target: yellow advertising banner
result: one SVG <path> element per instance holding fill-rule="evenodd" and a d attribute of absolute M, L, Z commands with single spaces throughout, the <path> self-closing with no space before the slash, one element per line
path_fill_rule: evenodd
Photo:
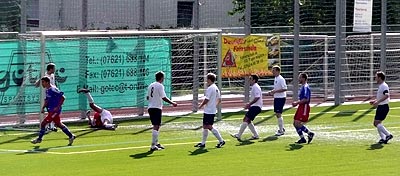
<path fill-rule="evenodd" d="M 222 36 L 222 78 L 234 78 L 248 76 L 252 74 L 256 74 L 260 76 L 268 76 L 272 75 L 270 67 L 276 64 L 280 64 L 280 39 L 279 35 L 273 35 L 268 37 L 264 36 L 252 36 L 242 37 Z"/>

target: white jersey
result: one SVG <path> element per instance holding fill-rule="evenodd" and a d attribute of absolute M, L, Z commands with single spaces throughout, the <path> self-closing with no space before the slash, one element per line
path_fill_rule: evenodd
<path fill-rule="evenodd" d="M 153 82 L 153 83 L 149 85 L 148 90 L 148 91 L 147 95 L 149 99 L 147 100 L 149 101 L 148 108 L 155 108 L 162 109 L 163 103 L 163 102 L 162 98 L 166 97 L 166 93 L 165 92 L 164 87 L 161 83 L 157 82 Z"/>
<path fill-rule="evenodd" d="M 285 79 L 280 75 L 279 75 L 275 77 L 274 82 L 274 90 L 287 89 L 287 87 Z M 276 93 L 274 94 L 274 98 L 286 98 L 286 91 L 284 92 Z"/>
<path fill-rule="evenodd" d="M 100 114 L 102 123 L 104 124 L 105 120 L 107 120 L 111 122 L 109 123 L 113 123 L 113 121 L 112 114 L 107 110 L 103 109 L 101 113 Z"/>
<path fill-rule="evenodd" d="M 383 98 L 384 95 L 389 95 L 389 89 L 388 85 L 384 82 L 380 84 L 378 89 L 376 99 L 379 100 L 382 98 Z M 390 97 L 388 97 L 388 98 L 378 104 L 381 105 L 388 104 L 390 99 Z"/>
<path fill-rule="evenodd" d="M 261 108 L 263 107 L 262 92 L 260 87 L 256 82 L 251 88 L 251 94 L 250 92 L 251 98 L 250 102 L 251 100 L 252 102 L 255 98 L 259 97 L 259 99 L 253 104 L 250 106 L 257 106 Z"/>
<path fill-rule="evenodd" d="M 205 106 L 204 111 L 205 114 L 215 114 L 217 109 L 217 103 L 219 100 L 221 96 L 220 97 L 220 92 L 218 88 L 215 84 L 211 84 L 207 89 L 205 93 L 205 99 L 209 100 Z"/>

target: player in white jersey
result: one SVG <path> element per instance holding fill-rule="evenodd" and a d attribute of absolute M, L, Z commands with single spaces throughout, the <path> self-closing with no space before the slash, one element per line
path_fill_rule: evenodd
<path fill-rule="evenodd" d="M 95 113 L 92 120 L 90 117 L 90 111 L 87 111 L 86 116 L 88 118 L 88 122 L 91 128 L 101 128 L 110 130 L 114 130 L 116 129 L 118 125 L 117 124 L 113 124 L 113 118 L 111 113 L 107 110 L 102 108 L 94 103 L 93 97 L 91 95 L 89 90 L 87 89 L 82 88 L 78 90 L 78 93 L 84 93 L 87 98 L 89 102 L 89 105 L 94 112 L 95 110 Z"/>
<path fill-rule="evenodd" d="M 207 83 L 208 87 L 205 93 L 205 98 L 201 104 L 200 103 L 199 109 L 201 109 L 204 105 L 203 124 L 203 133 L 202 142 L 194 146 L 197 147 L 204 148 L 208 135 L 208 130 L 210 130 L 218 140 L 219 142 L 216 146 L 217 148 L 221 148 L 225 143 L 224 139 L 221 136 L 219 132 L 216 128 L 213 127 L 214 119 L 217 110 L 217 106 L 221 101 L 221 97 L 220 92 L 217 86 L 215 85 L 216 75 L 212 73 L 208 73 L 207 76 Z"/>
<path fill-rule="evenodd" d="M 55 64 L 51 63 L 49 63 L 46 68 L 47 71 L 46 71 L 44 76 L 49 78 L 50 82 L 50 85 L 54 87 L 57 87 L 55 81 L 55 74 L 54 76 L 55 70 Z M 57 132 L 57 128 L 55 126 L 54 122 L 50 122 L 46 128 L 46 130 L 50 130 L 56 132 Z M 41 80 L 39 79 L 35 82 L 35 86 L 38 87 L 41 85 Z"/>
<path fill-rule="evenodd" d="M 257 82 L 258 82 L 259 77 L 256 75 L 251 75 L 249 79 L 250 79 L 250 85 L 252 86 L 251 91 L 251 102 L 246 104 L 244 108 L 249 110 L 248 111 L 243 119 L 243 123 L 241 125 L 238 133 L 233 135 L 232 133 L 231 136 L 235 138 L 239 141 L 241 141 L 241 137 L 246 127 L 250 127 L 249 128 L 253 135 L 250 139 L 250 140 L 254 140 L 259 139 L 259 137 L 258 133 L 255 128 L 253 122 L 252 122 L 255 118 L 261 111 L 263 105 L 262 92 L 260 87 Z"/>
<path fill-rule="evenodd" d="M 151 122 L 153 126 L 152 135 L 152 141 L 150 151 L 161 150 L 159 149 L 164 149 L 164 145 L 163 147 L 158 141 L 159 131 L 161 124 L 163 101 L 167 102 L 175 107 L 177 106 L 177 103 L 176 103 L 172 101 L 167 97 L 165 92 L 164 87 L 162 84 L 164 80 L 164 73 L 160 71 L 155 74 L 156 81 L 149 85 L 148 90 L 147 96 L 148 104 L 148 114 L 149 112 Z"/>
<path fill-rule="evenodd" d="M 274 81 L 274 88 L 273 90 L 268 92 L 267 95 L 273 95 L 274 97 L 274 111 L 278 121 L 278 125 L 279 129 L 277 131 L 275 135 L 278 136 L 284 135 L 285 130 L 284 128 L 284 124 L 282 115 L 284 104 L 285 106 L 286 99 L 286 95 L 287 87 L 285 79 L 280 75 L 281 69 L 279 66 L 273 66 L 272 68 L 272 72 L 275 78 Z"/>
<path fill-rule="evenodd" d="M 380 144 L 387 144 L 389 140 L 393 139 L 393 135 L 384 127 L 382 123 L 385 119 L 389 111 L 389 102 L 390 98 L 389 89 L 388 85 L 385 82 L 385 74 L 382 72 L 377 72 L 375 78 L 378 85 L 379 83 L 379 89 L 378 87 L 377 95 L 375 100 L 371 100 L 370 103 L 372 105 L 376 108 L 376 114 L 375 116 L 373 125 L 377 128 L 378 134 L 379 134 L 381 138 L 378 142 Z"/>

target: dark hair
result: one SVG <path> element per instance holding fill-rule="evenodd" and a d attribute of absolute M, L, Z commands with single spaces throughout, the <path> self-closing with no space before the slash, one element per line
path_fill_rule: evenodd
<path fill-rule="evenodd" d="M 208 79 L 212 82 L 214 83 L 216 79 L 216 75 L 213 73 L 208 73 L 207 75 L 207 79 Z"/>
<path fill-rule="evenodd" d="M 41 80 L 49 83 L 50 82 L 50 78 L 46 76 L 45 76 L 41 78 Z"/>
<path fill-rule="evenodd" d="M 251 75 L 252 79 L 257 83 L 259 78 L 258 75 Z"/>
<path fill-rule="evenodd" d="M 163 77 L 164 79 L 164 72 L 160 71 L 155 74 L 156 81 L 160 81 Z"/>
<path fill-rule="evenodd" d="M 384 72 L 380 71 L 379 71 L 376 73 L 377 77 L 381 78 L 384 82 L 385 81 L 385 77 L 386 77 Z"/>
<path fill-rule="evenodd" d="M 49 71 L 51 69 L 55 69 L 55 64 L 51 63 L 50 62 L 47 66 L 46 70 Z"/>
<path fill-rule="evenodd" d="M 300 76 L 306 80 L 308 79 L 308 75 L 305 73 L 300 73 Z"/>
<path fill-rule="evenodd" d="M 281 70 L 280 66 L 276 65 L 271 68 L 274 69 L 279 72 L 281 71 Z"/>

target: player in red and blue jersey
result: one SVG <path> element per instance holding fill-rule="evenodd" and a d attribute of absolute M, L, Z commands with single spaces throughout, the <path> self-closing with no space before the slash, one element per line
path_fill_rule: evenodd
<path fill-rule="evenodd" d="M 307 83 L 308 75 L 305 73 L 301 73 L 299 76 L 299 82 L 302 86 L 299 92 L 299 101 L 296 101 L 292 103 L 293 107 L 295 107 L 299 105 L 297 109 L 296 113 L 294 117 L 294 122 L 293 124 L 300 138 L 296 143 L 300 144 L 305 143 L 309 143 L 312 141 L 315 134 L 308 129 L 304 124 L 308 122 L 309 115 L 310 111 L 310 105 L 309 105 L 311 97 L 311 91 L 308 84 Z M 307 133 L 308 135 L 308 142 L 304 137 L 303 132 Z"/>
<path fill-rule="evenodd" d="M 56 126 L 62 130 L 69 138 L 69 142 L 68 145 L 72 145 L 73 142 L 76 137 L 72 134 L 68 128 L 61 122 L 60 118 L 60 114 L 62 110 L 62 105 L 65 99 L 64 94 L 63 92 L 59 91 L 56 87 L 51 85 L 50 80 L 48 77 L 42 77 L 41 80 L 42 87 L 46 89 L 46 95 L 45 102 L 42 108 L 42 113 L 44 113 L 45 108 L 47 108 L 48 114 L 45 119 L 41 122 L 39 134 L 38 138 L 35 139 L 31 141 L 34 144 L 39 143 L 41 142 L 46 130 L 45 128 L 49 122 L 54 122 Z"/>

